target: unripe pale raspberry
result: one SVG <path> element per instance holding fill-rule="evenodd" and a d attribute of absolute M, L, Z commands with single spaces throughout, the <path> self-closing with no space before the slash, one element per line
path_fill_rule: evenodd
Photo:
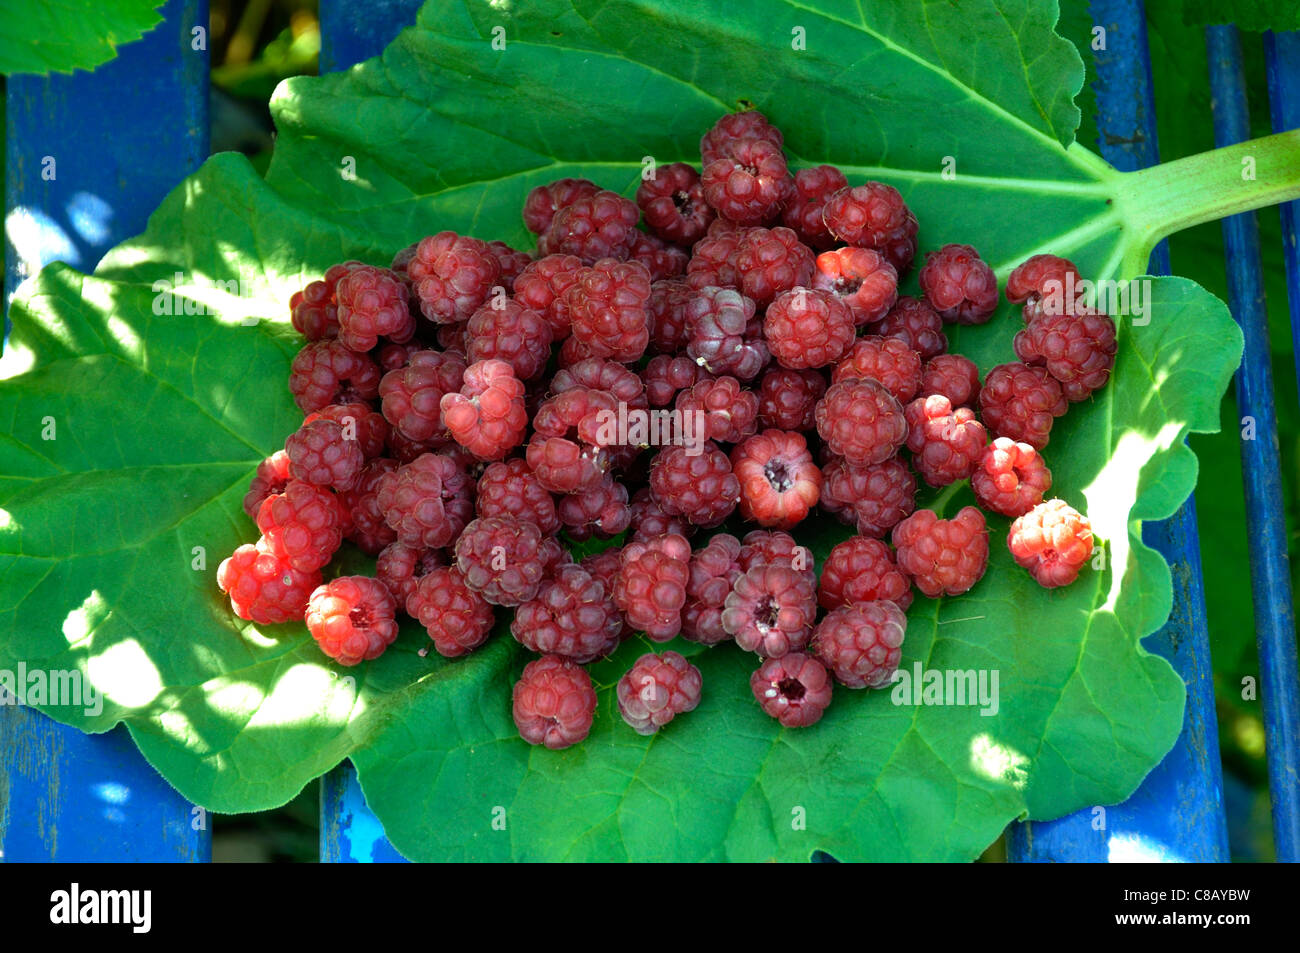
<path fill-rule="evenodd" d="M 494 626 L 494 615 L 490 604 L 467 586 L 459 570 L 453 567 L 435 567 L 422 577 L 406 600 L 406 611 L 424 626 L 438 653 L 444 657 L 455 658 L 472 651 L 486 642 Z"/>
<path fill-rule="evenodd" d="M 974 507 L 966 506 L 951 520 L 939 519 L 932 510 L 919 510 L 895 526 L 892 535 L 899 567 L 910 576 L 922 593 L 931 598 L 959 595 L 969 590 L 983 576 L 988 560 L 988 534 L 983 514 Z"/>
<path fill-rule="evenodd" d="M 832 385 L 817 405 L 815 414 L 818 432 L 830 450 L 854 465 L 869 465 L 885 461 L 901 447 L 907 437 L 907 426 L 901 405 L 880 382 L 869 379 L 848 378 Z"/>
<path fill-rule="evenodd" d="M 971 478 L 971 485 L 978 502 L 985 508 L 1012 518 L 1020 516 L 1042 502 L 1043 495 L 1051 487 L 1051 474 L 1039 454 L 1032 446 L 998 436 L 984 451 Z"/>
<path fill-rule="evenodd" d="M 376 579 L 362 576 L 343 576 L 317 588 L 311 594 L 305 613 L 306 626 L 323 653 L 348 667 L 379 657 L 397 638 L 398 626 L 394 618 L 395 602 L 389 590 Z"/>
<path fill-rule="evenodd" d="M 886 544 L 879 540 L 863 536 L 854 536 L 832 548 L 823 566 L 819 582 L 818 599 L 821 606 L 829 610 L 840 606 L 883 600 L 893 602 L 905 611 L 911 604 L 913 599 L 910 581 L 898 568 L 892 552 Z"/>
<path fill-rule="evenodd" d="M 617 684 L 616 695 L 620 712 L 628 725 L 641 735 L 652 735 L 678 715 L 694 710 L 701 699 L 702 677 L 698 669 L 677 652 L 667 651 L 659 655 L 649 653 L 640 657 Z"/>
<path fill-rule="evenodd" d="M 748 570 L 737 578 L 730 594 L 726 597 L 720 623 L 741 648 L 766 657 L 777 657 L 802 650 L 810 639 L 817 610 L 817 599 L 814 587 L 807 574 L 776 563 L 770 563 Z"/>
<path fill-rule="evenodd" d="M 320 583 L 320 570 L 305 571 L 294 569 L 284 558 L 274 555 L 260 543 L 240 545 L 230 557 L 222 561 L 217 572 L 218 587 L 229 596 L 233 610 L 240 618 L 260 624 L 277 624 L 301 619 L 311 593 Z"/>
<path fill-rule="evenodd" d="M 1007 538 L 1008 547 L 1017 564 L 1027 569 L 1039 584 L 1046 588 L 1060 587 L 1074 582 L 1079 572 L 1091 557 L 1095 545 L 1089 519 L 1060 499 L 1052 499 L 1037 505 L 1012 523 Z"/>
<path fill-rule="evenodd" d="M 733 449 L 731 456 L 732 467 L 740 486 L 740 512 L 742 517 L 756 521 L 761 525 L 789 529 L 804 519 L 818 500 L 822 484 L 822 474 L 814 462 L 804 437 L 796 432 L 766 430 L 748 438 Z"/>
<path fill-rule="evenodd" d="M 884 688 L 890 684 L 901 659 L 901 649 L 906 633 L 907 617 L 895 603 L 888 601 L 866 601 L 833 609 L 819 624 L 812 640 L 813 653 L 831 670 L 837 681 L 850 688 Z"/>
<path fill-rule="evenodd" d="M 786 727 L 805 727 L 818 722 L 832 698 L 832 681 L 824 665 L 814 656 L 801 653 L 791 653 L 780 657 L 767 659 L 751 677 L 750 686 L 755 698 L 766 713 Z"/>
<path fill-rule="evenodd" d="M 582 667 L 557 655 L 547 655 L 526 665 L 512 692 L 512 710 L 513 718 L 522 738 L 530 744 L 543 745 L 550 749 L 563 749 L 584 740 L 590 732 L 598 699 L 589 677 Z"/>
<path fill-rule="evenodd" d="M 849 308 L 856 326 L 860 327 L 879 321 L 885 317 L 897 300 L 898 272 L 881 253 L 867 248 L 845 247 L 823 253 L 817 257 L 812 287 L 832 294 Z"/>

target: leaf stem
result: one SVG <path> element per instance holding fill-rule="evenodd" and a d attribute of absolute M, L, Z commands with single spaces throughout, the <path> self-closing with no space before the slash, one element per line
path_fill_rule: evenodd
<path fill-rule="evenodd" d="M 1228 216 L 1300 198 L 1300 130 L 1291 130 L 1119 175 L 1117 201 L 1124 225 L 1136 233 L 1121 264 L 1120 277 L 1133 277 L 1146 272 L 1149 256 L 1156 243 L 1171 233 Z"/>

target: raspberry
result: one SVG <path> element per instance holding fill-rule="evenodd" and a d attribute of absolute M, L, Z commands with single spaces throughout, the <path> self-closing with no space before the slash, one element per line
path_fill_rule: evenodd
<path fill-rule="evenodd" d="M 386 522 L 377 500 L 378 485 L 384 475 L 397 468 L 399 462 L 386 458 L 378 458 L 368 462 L 362 469 L 355 484 L 351 489 L 340 494 L 338 498 L 351 519 L 352 527 L 346 533 L 346 538 L 352 541 L 365 553 L 375 556 L 397 539 L 396 533 Z"/>
<path fill-rule="evenodd" d="M 595 357 L 605 357 L 623 363 L 635 362 L 643 355 L 649 342 L 648 311 L 651 283 L 648 271 L 638 262 L 621 262 L 610 259 L 602 259 L 579 274 L 578 281 L 564 294 L 572 324 L 572 335 Z"/>
<path fill-rule="evenodd" d="M 436 344 L 446 352 L 456 352 L 463 357 L 467 350 L 467 339 L 466 322 L 459 323 L 438 325 L 435 334 Z"/>
<path fill-rule="evenodd" d="M 756 311 L 754 301 L 734 290 L 712 287 L 698 290 L 687 303 L 689 338 L 686 350 L 689 356 L 711 373 L 732 375 L 741 380 L 751 380 L 761 372 L 769 357 L 767 347 L 760 337 L 756 339 L 749 333 Z"/>
<path fill-rule="evenodd" d="M 1081 277 L 1075 265 L 1067 259 L 1047 254 L 1039 254 L 1031 257 L 1012 271 L 1007 280 L 1005 291 L 1007 300 L 1013 304 L 1024 303 L 1024 315 L 1026 322 L 1039 311 L 1040 302 L 1051 292 L 1060 297 L 1061 304 L 1065 302 L 1067 289 L 1080 289 Z M 1071 306 L 1078 301 L 1077 291 L 1070 301 Z M 1069 310 L 1061 306 L 1058 311 Z"/>
<path fill-rule="evenodd" d="M 551 328 L 553 340 L 560 341 L 568 337 L 571 330 L 571 323 L 564 297 L 565 292 L 576 282 L 579 275 L 586 267 L 579 257 L 572 255 L 551 255 L 539 259 L 526 266 L 514 282 L 514 299 L 525 307 L 544 316 Z"/>
<path fill-rule="evenodd" d="M 503 361 L 510 365 L 519 381 L 527 381 L 536 378 L 544 370 L 550 355 L 552 332 L 549 324 L 542 315 L 511 299 L 495 299 L 476 310 L 467 325 L 467 360 L 471 363 L 494 359 Z"/>
<path fill-rule="evenodd" d="M 818 499 L 822 483 L 822 474 L 813 461 L 804 437 L 800 433 L 766 429 L 760 434 L 750 437 L 733 449 L 731 456 L 732 467 L 740 486 L 740 511 L 742 518 L 756 520 L 760 525 L 789 529 L 805 518 Z"/>
<path fill-rule="evenodd" d="M 286 440 L 285 451 L 290 461 L 290 476 L 318 486 L 346 490 L 353 486 L 365 461 L 361 446 L 356 439 L 346 439 L 343 426 L 336 421 L 321 417 L 304 424 Z"/>
<path fill-rule="evenodd" d="M 673 403 L 676 394 L 700 382 L 714 379 L 710 374 L 688 357 L 662 354 L 652 357 L 641 373 L 648 405 L 652 407 L 664 407 Z"/>
<path fill-rule="evenodd" d="M 1051 474 L 1037 451 L 1030 444 L 1016 442 L 1004 437 L 998 437 L 985 448 L 971 477 L 971 485 L 978 502 L 985 508 L 1009 517 L 1021 516 L 1042 501 L 1043 495 L 1051 486 Z"/>
<path fill-rule="evenodd" d="M 361 576 L 343 576 L 317 587 L 310 596 L 305 613 L 307 628 L 324 653 L 346 667 L 377 658 L 396 640 L 399 630 L 394 618 L 395 602 L 389 590 L 377 579 Z"/>
<path fill-rule="evenodd" d="M 845 244 L 873 249 L 881 253 L 900 276 L 910 267 L 916 251 L 917 221 L 897 190 L 883 183 L 870 181 L 861 186 L 840 189 L 827 199 L 823 209 L 823 220 L 830 234 Z"/>
<path fill-rule="evenodd" d="M 406 366 L 386 373 L 378 386 L 384 418 L 408 439 L 418 442 L 448 442 L 451 438 L 442 420 L 441 401 L 445 394 L 457 392 L 462 387 L 466 363 L 456 351 L 443 353 L 431 350 L 421 350 L 412 354 Z"/>
<path fill-rule="evenodd" d="M 799 288 L 780 294 L 767 310 L 763 325 L 765 339 L 772 355 L 784 368 L 796 369 L 822 367 L 840 360 L 854 342 L 855 329 L 852 312 L 842 301 L 827 291 Z"/>
<path fill-rule="evenodd" d="M 601 580 L 579 566 L 567 565 L 558 569 L 555 575 L 542 583 L 535 598 L 520 604 L 509 629 L 516 640 L 531 651 L 561 656 L 583 664 L 608 655 L 618 646 L 623 622 L 618 610 Z"/>
<path fill-rule="evenodd" d="M 938 250 L 927 253 L 926 261 L 918 276 L 919 284 L 927 300 L 943 320 L 965 325 L 976 325 L 986 323 L 996 309 L 999 299 L 997 280 L 991 268 L 981 260 L 976 250 L 970 245 L 946 244 Z"/>
<path fill-rule="evenodd" d="M 498 284 L 501 274 L 501 264 L 484 241 L 444 231 L 421 240 L 408 267 L 414 294 L 424 317 L 436 324 L 443 324 L 467 321 L 479 307 L 485 303 L 493 287 Z"/>
<path fill-rule="evenodd" d="M 823 212 L 826 201 L 832 193 L 848 186 L 847 180 L 840 170 L 828 164 L 799 170 L 794 176 L 794 198 L 787 203 L 782 214 L 782 223 L 797 233 L 802 241 L 811 248 L 822 250 L 828 249 L 836 243 L 823 221 Z"/>
<path fill-rule="evenodd" d="M 523 209 L 523 217 L 526 227 L 534 234 L 541 235 L 547 228 L 558 211 L 583 198 L 588 198 L 603 190 L 597 185 L 587 179 L 565 178 L 532 189 L 526 198 Z"/>
<path fill-rule="evenodd" d="M 570 538 L 576 541 L 582 541 L 593 537 L 610 538 L 624 531 L 630 525 L 631 519 L 627 488 L 607 474 L 591 486 L 566 495 L 560 499 L 557 509 L 558 515 Z"/>
<path fill-rule="evenodd" d="M 910 580 L 898 568 L 893 555 L 888 546 L 880 540 L 862 536 L 854 536 L 832 548 L 823 565 L 818 588 L 818 601 L 823 608 L 831 610 L 841 606 L 886 600 L 906 611 L 913 599 Z"/>
<path fill-rule="evenodd" d="M 514 281 L 533 260 L 532 254 L 512 248 L 504 242 L 498 241 L 491 241 L 486 244 L 489 251 L 496 259 L 500 267 L 500 279 L 508 292 L 513 290 Z"/>
<path fill-rule="evenodd" d="M 691 552 L 689 544 L 685 537 L 674 533 L 630 543 L 623 548 L 620 565 L 614 580 L 613 598 L 631 627 L 657 642 L 669 641 L 680 632 L 682 610 L 685 604 Z"/>
<path fill-rule="evenodd" d="M 830 702 L 832 695 L 832 681 L 824 665 L 813 656 L 801 653 L 791 653 L 779 658 L 770 658 L 751 676 L 750 685 L 755 698 L 765 712 L 786 727 L 806 727 L 817 722 Z"/>
<path fill-rule="evenodd" d="M 979 396 L 980 414 L 985 424 L 994 434 L 1029 444 L 1040 451 L 1048 444 L 1053 420 L 1066 412 L 1068 404 L 1058 382 L 1043 367 L 1030 367 L 1022 363 L 1009 363 L 996 366 L 987 374 Z"/>
<path fill-rule="evenodd" d="M 386 443 L 388 456 L 401 464 L 408 463 L 425 453 L 432 452 L 450 452 L 454 449 L 461 449 L 453 442 L 449 444 L 441 443 L 412 441 L 395 428 L 390 428 Z"/>
<path fill-rule="evenodd" d="M 281 493 L 268 496 L 260 506 L 256 520 L 259 529 L 263 535 L 264 548 L 302 573 L 320 569 L 329 561 L 342 543 L 343 525 L 341 504 L 328 491 L 292 478 Z"/>
<path fill-rule="evenodd" d="M 399 344 L 410 340 L 416 329 L 411 315 L 407 287 L 390 270 L 367 266 L 358 266 L 339 279 L 336 287 L 337 315 L 340 342 L 354 351 L 363 352 L 373 349 L 381 336 Z"/>
<path fill-rule="evenodd" d="M 273 554 L 261 545 L 246 544 L 239 546 L 231 556 L 222 561 L 216 574 L 219 589 L 229 595 L 232 607 L 238 617 L 260 624 L 278 624 L 301 618 L 310 594 L 320 583 L 320 570 L 304 571 L 294 569 L 288 561 Z"/>
<path fill-rule="evenodd" d="M 640 540 L 669 533 L 690 537 L 699 529 L 682 517 L 667 514 L 654 499 L 648 487 L 643 487 L 633 495 L 630 506 L 630 519 L 631 539 Z"/>
<path fill-rule="evenodd" d="M 665 280 L 684 277 L 689 260 L 689 255 L 685 250 L 665 242 L 656 236 L 637 231 L 626 260 L 640 262 L 646 269 L 653 281 Z"/>
<path fill-rule="evenodd" d="M 378 555 L 376 566 L 376 578 L 386 586 L 392 594 L 399 609 L 404 609 L 408 598 L 416 588 L 421 579 L 433 570 L 444 565 L 445 561 L 440 550 L 412 547 L 400 542 L 393 542 Z"/>
<path fill-rule="evenodd" d="M 617 415 L 616 401 L 609 394 L 584 387 L 577 387 L 546 399 L 535 413 L 533 424 L 535 433 L 527 448 L 526 461 L 543 487 L 554 493 L 570 493 L 589 486 L 599 479 L 607 464 L 607 454 L 598 448 L 599 428 L 610 414 Z"/>
<path fill-rule="evenodd" d="M 249 517 L 255 520 L 262 501 L 273 495 L 282 493 L 290 478 L 289 468 L 290 464 L 289 457 L 283 450 L 279 450 L 261 462 L 258 466 L 255 475 L 243 500 L 243 509 Z"/>
<path fill-rule="evenodd" d="M 477 485 L 476 514 L 480 517 L 500 517 L 514 519 L 536 525 L 544 535 L 551 535 L 558 531 L 560 522 L 553 497 L 541 484 L 523 459 L 513 459 L 490 464 L 479 478 Z"/>
<path fill-rule="evenodd" d="M 736 255 L 742 237 L 747 228 L 737 228 L 736 231 L 708 237 L 699 241 L 692 249 L 692 255 L 687 267 L 687 284 L 694 289 L 717 287 L 739 290 L 739 278 L 736 267 Z"/>
<path fill-rule="evenodd" d="M 636 227 L 640 214 L 635 203 L 611 191 L 600 191 L 590 196 L 580 198 L 558 211 L 538 240 L 538 250 L 540 255 L 563 254 L 575 255 L 589 265 L 604 258 L 625 259 L 638 233 Z"/>
<path fill-rule="evenodd" d="M 289 387 L 297 405 L 304 414 L 311 413 L 331 404 L 370 400 L 377 395 L 381 375 L 378 366 L 366 355 L 352 351 L 336 340 L 324 340 L 305 345 L 294 358 L 291 367 Z"/>
<path fill-rule="evenodd" d="M 422 577 L 406 600 L 406 612 L 424 626 L 438 653 L 447 658 L 459 657 L 481 646 L 488 638 L 495 623 L 491 605 L 466 585 L 460 572 L 454 567 L 435 567 Z"/>
<path fill-rule="evenodd" d="M 712 646 L 730 637 L 722 625 L 721 617 L 725 601 L 741 571 L 738 561 L 741 545 L 735 536 L 719 532 L 709 539 L 706 545 L 692 554 L 690 561 L 685 604 L 682 611 L 682 634 L 685 639 Z"/>
<path fill-rule="evenodd" d="M 375 499 L 387 523 L 396 532 L 399 541 L 421 548 L 441 548 L 450 544 L 461 532 L 472 515 L 473 482 L 449 455 L 426 453 L 380 477 Z"/>
<path fill-rule="evenodd" d="M 1008 547 L 1017 564 L 1027 569 L 1037 582 L 1046 589 L 1069 585 L 1076 579 L 1080 570 L 1090 559 L 1095 545 L 1089 519 L 1060 499 L 1053 499 L 1038 504 L 1012 522 L 1007 539 Z"/>
<path fill-rule="evenodd" d="M 660 655 L 649 653 L 640 657 L 617 684 L 616 693 L 619 710 L 626 723 L 640 735 L 652 735 L 676 716 L 694 710 L 699 703 L 702 689 L 702 677 L 700 671 L 677 652 L 667 651 Z"/>
<path fill-rule="evenodd" d="M 440 402 L 443 422 L 457 442 L 480 460 L 499 460 L 523 442 L 528 423 L 524 397 L 524 384 L 518 380 L 509 364 L 498 360 L 485 360 L 471 364 L 465 371 L 461 391 L 444 394 Z"/>
<path fill-rule="evenodd" d="M 655 167 L 651 178 L 643 180 L 636 193 L 636 203 L 641 210 L 648 227 L 662 240 L 683 245 L 691 245 L 703 237 L 715 213 L 705 202 L 699 174 L 689 164 L 678 162 Z"/>
<path fill-rule="evenodd" d="M 946 336 L 943 332 L 943 320 L 926 301 L 909 296 L 901 296 L 877 329 L 877 333 L 886 338 L 895 338 L 920 355 L 921 359 L 926 361 L 946 351 L 948 344 Z"/>
<path fill-rule="evenodd" d="M 921 356 L 899 339 L 874 335 L 859 338 L 832 371 L 832 385 L 853 378 L 870 379 L 882 384 L 902 405 L 915 398 L 920 387 L 922 369 Z"/>
<path fill-rule="evenodd" d="M 893 528 L 892 540 L 896 549 L 899 568 L 910 576 L 922 593 L 931 598 L 959 595 L 969 590 L 983 575 L 988 561 L 988 535 L 983 514 L 974 507 L 966 506 L 951 520 L 939 519 L 932 510 L 919 510 Z"/>
<path fill-rule="evenodd" d="M 830 293 L 847 305 L 852 315 L 855 326 L 859 327 L 879 321 L 885 317 L 897 300 L 898 272 L 881 253 L 868 248 L 847 247 L 821 253 L 816 259 L 812 287 Z"/>
<path fill-rule="evenodd" d="M 665 513 L 683 516 L 696 526 L 707 527 L 717 526 L 735 509 L 740 497 L 739 483 L 725 454 L 714 443 L 706 441 L 701 452 L 692 455 L 689 448 L 681 446 L 664 447 L 653 459 L 650 469 L 650 491 Z"/>
<path fill-rule="evenodd" d="M 855 466 L 835 456 L 823 467 L 823 486 L 820 501 L 822 508 L 838 516 L 866 536 L 883 537 L 900 521 L 915 510 L 916 481 L 906 464 L 897 457 L 872 466 Z"/>
<path fill-rule="evenodd" d="M 464 577 L 467 585 L 493 605 L 516 606 L 535 597 L 545 574 L 542 533 L 535 525 L 504 518 L 475 518 L 466 527 L 455 544 L 456 565 Z"/>
<path fill-rule="evenodd" d="M 349 261 L 333 266 L 327 270 L 322 280 L 309 282 L 301 291 L 295 292 L 290 301 L 292 325 L 298 332 L 311 341 L 334 337 L 338 334 L 339 327 L 336 297 L 337 281 L 361 262 Z"/>
<path fill-rule="evenodd" d="M 558 371 L 551 380 L 550 393 L 556 394 L 582 387 L 606 393 L 631 408 L 644 409 L 648 406 L 641 378 L 633 371 L 619 363 L 597 358 L 586 358 Z"/>
<path fill-rule="evenodd" d="M 651 349 L 663 355 L 673 355 L 684 349 L 689 339 L 689 330 L 687 324 L 686 306 L 694 292 L 684 279 L 673 278 L 652 282 L 651 295 L 647 309 L 647 318 Z"/>
<path fill-rule="evenodd" d="M 730 594 L 726 597 L 720 623 L 741 648 L 769 658 L 782 656 L 803 650 L 810 638 L 817 610 L 817 599 L 814 586 L 806 574 L 774 562 L 747 570 L 737 578 Z"/>
<path fill-rule="evenodd" d="M 775 218 L 780 212 L 790 179 L 786 160 L 779 146 L 767 139 L 747 138 L 732 141 L 722 155 L 704 164 L 701 183 L 705 200 L 720 216 L 741 225 L 760 225 Z"/>
<path fill-rule="evenodd" d="M 512 716 L 522 738 L 530 744 L 541 745 L 554 750 L 566 748 L 584 740 L 590 732 L 597 703 L 597 697 L 589 676 L 583 668 L 569 660 L 556 655 L 547 655 L 526 665 L 512 692 Z"/>
<path fill-rule="evenodd" d="M 831 671 L 837 681 L 849 688 L 884 688 L 890 684 L 901 660 L 901 649 L 906 633 L 907 617 L 897 605 L 889 601 L 866 601 L 833 609 L 819 624 L 812 641 L 813 652 Z"/>
<path fill-rule="evenodd" d="M 701 139 L 699 147 L 704 165 L 728 155 L 736 144 L 744 140 L 756 138 L 767 140 L 778 148 L 783 146 L 783 136 L 779 129 L 772 125 L 763 114 L 755 110 L 750 110 L 726 115 L 719 119 Z"/>
<path fill-rule="evenodd" d="M 1109 379 L 1117 348 L 1115 324 L 1110 316 L 1078 304 L 1069 313 L 1056 313 L 1046 309 L 1031 320 L 1025 328 L 1016 334 L 1013 343 L 1016 355 L 1027 365 L 1042 364 L 1061 385 L 1061 389 L 1068 401 L 1077 402 L 1104 386 Z"/>
<path fill-rule="evenodd" d="M 414 341 L 403 344 L 383 343 L 371 354 L 383 373 L 408 366 L 411 356 L 424 349 L 420 343 Z"/>
<path fill-rule="evenodd" d="M 800 242 L 797 235 L 790 229 L 779 226 L 771 229 L 755 227 L 747 230 L 736 246 L 735 261 L 739 290 L 761 307 L 768 305 L 779 295 L 797 287 L 806 286 L 812 281 L 814 270 L 814 258 L 812 252 Z"/>
<path fill-rule="evenodd" d="M 738 564 L 743 573 L 757 567 L 774 564 L 793 569 L 803 574 L 810 586 L 816 586 L 816 572 L 811 552 L 805 547 L 799 545 L 790 534 L 780 530 L 753 530 L 742 538 Z"/>
<path fill-rule="evenodd" d="M 856 466 L 880 463 L 892 456 L 907 438 L 907 426 L 901 405 L 880 382 L 870 379 L 849 378 L 833 384 L 816 406 L 815 415 L 818 432 L 830 450 Z"/>
<path fill-rule="evenodd" d="M 736 443 L 755 432 L 758 409 L 758 397 L 753 393 L 743 389 L 734 377 L 720 377 L 714 380 L 704 380 L 678 394 L 675 403 L 675 409 L 681 413 L 684 422 L 689 414 L 701 413 L 704 425 L 702 433 L 697 438 L 729 443 Z"/>
<path fill-rule="evenodd" d="M 939 394 L 948 398 L 953 407 L 974 406 L 980 390 L 980 378 L 978 369 L 974 363 L 964 356 L 956 354 L 939 354 L 927 361 L 922 370 L 921 383 L 917 394 L 924 396 Z"/>
<path fill-rule="evenodd" d="M 316 412 L 305 417 L 304 424 L 310 424 L 319 419 L 329 419 L 339 424 L 343 429 L 343 439 L 356 442 L 362 451 L 364 459 L 368 461 L 383 455 L 389 428 L 387 421 L 367 403 L 356 403 L 329 405 Z"/>
<path fill-rule="evenodd" d="M 815 405 L 825 394 L 827 384 L 822 374 L 815 369 L 792 369 L 773 367 L 766 371 L 761 379 L 758 391 L 758 425 L 765 429 L 808 431 L 815 429 Z"/>
<path fill-rule="evenodd" d="M 962 407 L 954 409 L 946 397 L 932 395 L 911 401 L 904 410 L 909 429 L 907 445 L 913 453 L 913 463 L 921 477 L 931 486 L 940 487 L 968 478 L 974 471 L 988 441 L 987 433 L 970 408 Z"/>

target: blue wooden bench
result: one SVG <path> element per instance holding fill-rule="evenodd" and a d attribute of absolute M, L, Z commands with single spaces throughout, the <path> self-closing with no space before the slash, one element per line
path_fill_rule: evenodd
<path fill-rule="evenodd" d="M 8 83 L 6 210 L 24 209 L 18 231 L 7 214 L 6 275 L 8 293 L 45 262 L 59 258 L 89 272 L 108 248 L 143 230 L 148 215 L 171 188 L 208 156 L 207 53 L 192 50 L 192 28 L 207 23 L 207 0 L 168 0 L 164 24 L 95 73 L 45 79 L 19 76 Z M 0 708 L 0 860 L 209 861 L 212 819 L 182 798 L 145 763 L 122 728 L 98 737 L 85 735 L 29 710 L 6 706 Z M 1169 659 L 1188 685 L 1184 731 L 1175 747 L 1127 803 L 1107 809 L 1103 826 L 1091 810 L 1050 822 L 1014 825 L 1007 843 L 1013 861 L 1227 860 L 1229 855 L 1195 507 L 1190 497 L 1174 518 L 1144 527 L 1144 537 L 1174 567 L 1174 607 L 1167 625 L 1146 644 Z M 1242 441 L 1250 562 L 1277 859 L 1294 862 L 1300 855 L 1300 696 L 1272 382 L 1256 219 L 1251 212 L 1224 221 L 1231 309 L 1245 334 L 1245 356 L 1236 383 L 1241 415 L 1255 418 L 1258 440 Z M 1093 0 L 1093 19 L 1106 28 L 1107 48 L 1097 53 L 1100 152 L 1114 166 L 1130 171 L 1159 161 L 1144 11 L 1140 0 Z M 321 0 L 321 70 L 339 70 L 376 54 L 414 17 L 420 0 Z M 401 860 L 366 806 L 354 773 L 346 764 L 322 779 L 320 859 L 332 862 Z M 1227 25 L 1206 30 L 1216 142 L 1224 146 L 1249 137 L 1239 33 Z M 1300 128 L 1300 33 L 1265 37 L 1273 130 Z M 1296 245 L 1298 201 L 1282 209 L 1290 313 L 1300 317 L 1300 261 Z M 40 175 L 39 155 L 57 155 L 60 176 L 48 183 Z M 1151 257 L 1152 274 L 1170 272 L 1168 248 L 1162 243 Z M 1300 320 L 1292 324 L 1300 374 Z"/>

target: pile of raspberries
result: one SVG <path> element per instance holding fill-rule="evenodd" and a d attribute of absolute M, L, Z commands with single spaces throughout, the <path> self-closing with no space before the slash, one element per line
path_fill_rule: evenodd
<path fill-rule="evenodd" d="M 708 646 L 729 640 L 760 658 L 750 686 L 761 709 L 788 727 L 814 724 L 830 702 L 834 681 L 853 689 L 886 687 L 899 663 L 914 586 L 930 599 L 966 593 L 987 569 L 988 534 L 982 509 L 967 505 L 948 520 L 916 505 L 917 477 L 936 488 L 967 480 L 981 508 L 1013 519 L 1006 542 L 1015 560 L 1046 588 L 1070 584 L 1092 554 L 1088 519 L 1049 492 L 1052 478 L 1042 455 L 1055 419 L 1107 383 L 1117 347 L 1113 319 L 1062 293 L 1080 282 L 1075 266 L 1058 256 L 1036 255 L 1011 272 L 1004 291 L 1024 311 L 1012 361 L 980 375 L 972 361 L 947 351 L 945 325 L 987 323 L 1000 302 L 996 275 L 969 245 L 949 244 L 928 253 L 918 272 L 919 298 L 897 293 L 916 256 L 918 223 L 897 189 L 874 180 L 853 187 L 833 165 L 789 171 L 781 133 L 755 110 L 723 117 L 701 140 L 702 173 L 681 162 L 646 170 L 633 201 L 585 179 L 563 179 L 531 190 L 522 212 L 538 239 L 534 254 L 444 230 L 400 251 L 387 268 L 348 260 L 291 297 L 292 323 L 308 342 L 293 360 L 289 387 L 306 420 L 259 468 L 242 505 L 263 535 L 222 562 L 217 579 L 239 617 L 266 625 L 303 619 L 323 653 L 347 666 L 378 657 L 395 640 L 402 611 L 424 626 L 438 654 L 457 658 L 482 646 L 494 628 L 496 606 L 512 608 L 511 635 L 540 658 L 526 665 L 513 690 L 513 718 L 526 741 L 562 749 L 588 736 L 597 697 L 584 665 L 608 655 L 634 632 L 660 644 L 679 636 Z M 644 654 L 616 685 L 618 708 L 633 731 L 651 734 L 701 700 L 702 674 L 678 652 Z M 698 439 L 651 447 L 610 442 L 601 427 L 612 415 L 670 413 L 702 423 Z M 815 572 L 811 555 L 788 533 L 818 507 L 857 529 Z M 377 558 L 375 576 L 321 577 L 344 539 Z M 575 542 L 626 535 L 624 543 L 574 561 L 560 534 Z M 710 533 L 730 518 L 744 536 Z"/>

